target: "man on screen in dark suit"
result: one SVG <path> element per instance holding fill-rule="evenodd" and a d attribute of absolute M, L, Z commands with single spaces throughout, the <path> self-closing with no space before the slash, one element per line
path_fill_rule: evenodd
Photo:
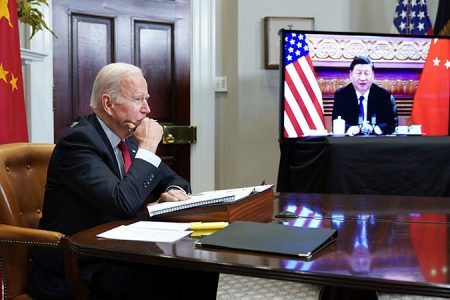
<path fill-rule="evenodd" d="M 374 77 L 374 64 L 368 57 L 362 56 L 356 56 L 353 60 L 350 66 L 350 76 L 351 83 L 335 91 L 334 104 L 332 116 L 332 120 L 336 120 L 339 116 L 346 121 L 345 131 L 348 135 L 365 134 L 390 134 L 394 131 L 396 124 L 396 117 L 395 99 L 389 92 L 373 83 Z"/>
<path fill-rule="evenodd" d="M 49 164 L 42 218 L 40 222 L 40 229 L 60 231 L 67 236 L 113 220 L 130 219 L 145 211 L 147 199 L 151 196 L 159 201 L 181 201 L 189 199 L 190 184 L 172 170 L 155 154 L 163 132 L 161 125 L 157 121 L 146 117 L 150 113 L 148 89 L 146 81 L 140 68 L 126 63 L 113 63 L 102 68 L 95 79 L 91 99 L 92 114 L 81 118 L 78 124 L 68 130 L 56 145 Z M 127 263 L 108 260 L 80 257 L 80 275 L 96 298 L 105 299 L 184 299 L 189 293 L 194 298 L 214 299 L 216 294 L 218 274 Z M 58 249 L 41 248 L 35 253 L 28 283 L 29 292 L 35 299 L 70 299 L 70 293 L 64 275 L 64 256 L 62 250 Z M 196 289 L 198 281 L 202 283 L 202 289 Z"/>

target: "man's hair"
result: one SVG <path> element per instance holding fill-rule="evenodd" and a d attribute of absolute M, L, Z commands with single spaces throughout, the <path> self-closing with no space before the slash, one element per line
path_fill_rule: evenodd
<path fill-rule="evenodd" d="M 370 65 L 373 71 L 374 71 L 374 64 L 368 57 L 364 56 L 356 56 L 351 63 L 350 68 L 350 69 L 352 72 L 355 66 L 355 65 L 362 64 L 366 64 Z"/>
<path fill-rule="evenodd" d="M 100 102 L 103 94 L 109 94 L 115 103 L 121 103 L 120 94 L 120 90 L 123 79 L 132 74 L 138 74 L 143 75 L 142 71 L 139 67 L 126 63 L 113 63 L 105 66 L 99 71 L 96 77 L 94 82 L 90 101 L 90 105 L 93 110 L 97 109 Z"/>

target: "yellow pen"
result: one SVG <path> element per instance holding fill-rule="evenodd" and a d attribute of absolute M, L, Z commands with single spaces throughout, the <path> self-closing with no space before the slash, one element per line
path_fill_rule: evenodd
<path fill-rule="evenodd" d="M 225 227 L 229 225 L 229 223 L 227 222 L 191 222 L 190 225 L 190 229 L 195 231 L 196 230 L 203 230 L 220 229 Z"/>
<path fill-rule="evenodd" d="M 207 235 L 209 235 L 219 230 L 220 229 L 212 229 L 208 230 L 197 230 L 192 232 L 190 236 L 193 237 L 201 237 Z"/>

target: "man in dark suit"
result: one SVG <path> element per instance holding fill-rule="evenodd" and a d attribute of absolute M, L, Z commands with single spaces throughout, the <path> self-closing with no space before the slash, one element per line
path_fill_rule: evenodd
<path fill-rule="evenodd" d="M 347 134 L 352 135 L 361 134 L 390 134 L 395 130 L 397 116 L 396 113 L 395 99 L 389 92 L 373 83 L 374 77 L 374 64 L 370 59 L 364 56 L 356 56 L 353 60 L 350 66 L 350 77 L 351 83 L 346 86 L 339 89 L 335 92 L 332 120 L 336 120 L 339 116 L 347 122 L 345 128 Z"/>
<path fill-rule="evenodd" d="M 148 102 L 148 86 L 139 67 L 123 63 L 114 63 L 102 68 L 95 79 L 91 99 L 91 106 L 94 113 L 81 119 L 78 124 L 68 130 L 56 145 L 49 164 L 42 218 L 40 222 L 40 229 L 54 230 L 70 235 L 113 220 L 134 218 L 146 209 L 147 199 L 151 196 L 159 201 L 181 201 L 189 199 L 190 187 L 189 183 L 174 172 L 155 154 L 162 137 L 163 130 L 158 122 L 147 117 L 150 110 Z M 80 258 L 80 275 L 95 296 L 104 299 L 130 299 L 153 298 L 177 299 L 186 297 L 186 293 L 192 292 L 192 297 L 201 297 L 214 299 L 218 281 L 218 274 L 156 267 L 83 257 Z M 35 254 L 29 280 L 29 290 L 32 296 L 38 299 L 70 299 L 70 294 L 64 276 L 64 256 L 60 249 L 41 248 Z M 202 289 L 194 289 L 196 282 L 202 282 Z"/>

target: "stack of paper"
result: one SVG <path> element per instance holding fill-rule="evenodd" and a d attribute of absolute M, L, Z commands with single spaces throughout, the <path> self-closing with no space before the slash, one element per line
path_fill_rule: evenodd
<path fill-rule="evenodd" d="M 128 225 L 123 225 L 112 229 L 97 235 L 100 238 L 124 240 L 159 242 L 174 242 L 184 237 L 193 231 L 187 231 L 190 227 L 190 223 L 159 222 L 147 221 L 141 221 Z"/>
<path fill-rule="evenodd" d="M 272 187 L 272 185 L 262 185 L 260 186 L 256 186 L 240 188 L 220 190 L 208 191 L 193 195 L 188 200 L 176 202 L 171 202 L 153 203 L 147 206 L 148 212 L 150 217 L 185 209 L 216 204 L 229 204 L 234 203 L 250 195 L 264 191 Z"/>

